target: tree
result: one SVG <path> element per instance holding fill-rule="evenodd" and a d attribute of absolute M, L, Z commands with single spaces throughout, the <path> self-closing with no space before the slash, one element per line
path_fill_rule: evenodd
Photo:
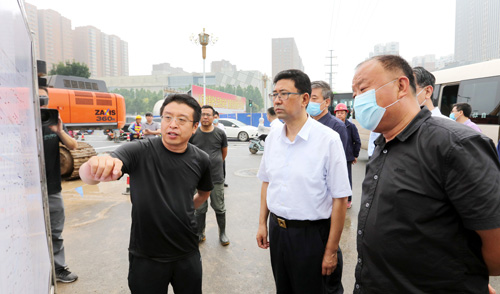
<path fill-rule="evenodd" d="M 78 77 L 89 78 L 91 74 L 89 69 L 87 65 L 86 64 L 73 61 L 72 63 L 68 61 L 64 62 L 66 63 L 60 62 L 57 65 L 53 63 L 53 68 L 50 70 L 49 75 L 57 75 L 74 76 Z"/>
<path fill-rule="evenodd" d="M 163 100 L 163 91 L 160 90 L 155 92 L 149 90 L 141 89 L 131 90 L 133 89 L 117 89 L 110 91 L 124 96 L 127 114 L 143 114 L 147 112 L 152 112 L 155 104 L 159 100 Z"/>

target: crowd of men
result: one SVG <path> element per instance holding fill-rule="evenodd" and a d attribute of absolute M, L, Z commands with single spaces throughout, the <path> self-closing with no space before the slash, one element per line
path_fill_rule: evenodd
<path fill-rule="evenodd" d="M 400 56 L 385 55 L 370 58 L 357 66 L 353 80 L 354 111 L 358 122 L 374 134 L 361 195 L 356 244 L 358 254 L 355 275 L 354 293 L 495 293 L 489 285 L 489 277 L 500 274 L 500 162 L 493 142 L 470 121 L 470 106 L 461 103 L 454 105 L 450 118 L 443 116 L 430 100 L 434 84 L 433 76 L 423 68 L 412 69 Z M 358 161 L 360 141 L 356 126 L 348 119 L 349 110 L 345 104 L 337 104 L 333 116 L 328 110 L 333 98 L 331 88 L 323 81 L 311 82 L 303 71 L 285 70 L 274 76 L 273 105 L 266 113 L 271 124 L 258 174 L 262 182 L 259 221 L 256 238 L 258 247 L 268 249 L 277 293 L 343 293 L 342 277 L 343 263 L 340 241 L 347 209 L 351 206 L 352 186 L 351 166 Z M 153 126 L 149 138 L 121 146 L 110 155 L 93 157 L 80 168 L 80 177 L 88 184 L 118 180 L 126 173 L 130 175 L 130 189 L 132 205 L 132 224 L 130 237 L 128 282 L 131 293 L 166 293 L 170 283 L 176 293 L 202 293 L 202 267 L 198 245 L 207 238 L 204 231 L 209 197 L 219 228 L 219 242 L 224 246 L 230 244 L 225 228 L 224 181 L 224 163 L 228 150 L 227 138 L 214 108 L 208 104 L 201 107 L 192 96 L 174 93 L 165 99 L 160 110 L 162 126 Z M 68 146 L 61 122 L 53 131 Z M 67 269 L 63 260 L 61 267 Z"/>

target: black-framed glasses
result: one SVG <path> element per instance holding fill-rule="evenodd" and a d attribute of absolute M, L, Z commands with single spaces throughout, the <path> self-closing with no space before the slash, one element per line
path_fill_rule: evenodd
<path fill-rule="evenodd" d="M 184 125 L 188 122 L 194 122 L 191 120 L 186 119 L 188 118 L 180 117 L 174 117 L 169 115 L 165 115 L 160 117 L 168 124 L 170 124 L 174 119 L 178 125 Z"/>
<path fill-rule="evenodd" d="M 304 93 L 292 92 L 282 92 L 280 93 L 273 93 L 269 94 L 269 96 L 273 101 L 279 98 L 284 101 L 284 100 L 288 100 L 290 95 L 293 94 L 295 94 L 300 95 Z"/>

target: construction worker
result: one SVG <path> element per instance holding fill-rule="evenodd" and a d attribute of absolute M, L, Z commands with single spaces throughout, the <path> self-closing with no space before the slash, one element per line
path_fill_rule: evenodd
<path fill-rule="evenodd" d="M 137 115 L 136 118 L 136 122 L 131 124 L 130 125 L 128 129 L 131 134 L 132 134 L 130 139 L 132 140 L 141 138 L 142 136 L 142 123 L 141 125 L 142 117 L 139 115 Z"/>

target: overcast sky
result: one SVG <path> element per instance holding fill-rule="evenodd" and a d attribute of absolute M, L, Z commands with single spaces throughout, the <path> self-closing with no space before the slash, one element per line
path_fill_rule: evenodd
<path fill-rule="evenodd" d="M 436 58 L 454 53 L 455 0 L 422 0 L 418 1 L 396 0 L 360 0 L 260 1 L 171 1 L 149 0 L 134 1 L 124 0 L 88 0 L 82 1 L 33 0 L 27 1 L 41 9 L 53 9 L 70 19 L 73 27 L 89 25 L 95 26 L 104 33 L 117 35 L 129 44 L 129 75 L 151 75 L 152 64 L 167 62 L 176 67 L 180 67 L 189 72 L 203 72 L 201 46 L 193 44 L 189 39 L 192 34 L 196 35 L 204 29 L 219 38 L 216 44 L 207 48 L 206 71 L 210 71 L 210 61 L 225 59 L 236 65 L 238 70 L 257 70 L 271 76 L 271 38 L 295 37 L 295 40 L 306 71 L 312 80 L 327 80 L 329 50 L 334 50 L 336 69 L 334 91 L 350 91 L 354 67 L 368 56 L 376 44 L 396 41 L 400 43 L 400 54 L 410 62 L 415 55 L 435 54 Z"/>

